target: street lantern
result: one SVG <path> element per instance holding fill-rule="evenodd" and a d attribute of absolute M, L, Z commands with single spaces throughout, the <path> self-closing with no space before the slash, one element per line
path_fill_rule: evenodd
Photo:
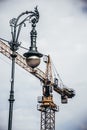
<path fill-rule="evenodd" d="M 40 53 L 39 53 L 36 46 L 36 45 L 37 31 L 35 30 L 36 24 L 37 22 L 35 18 L 32 20 L 31 21 L 32 25 L 32 29 L 30 33 L 31 43 L 31 45 L 28 52 L 24 53 L 24 57 L 26 57 L 26 61 L 29 66 L 33 68 L 37 67 L 40 63 L 40 58 L 44 55 Z"/>

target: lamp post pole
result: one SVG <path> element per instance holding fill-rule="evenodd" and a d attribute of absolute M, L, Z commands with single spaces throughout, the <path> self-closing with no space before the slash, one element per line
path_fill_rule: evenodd
<path fill-rule="evenodd" d="M 37 9 L 37 6 L 33 12 L 31 11 L 27 11 L 22 13 L 16 18 L 11 19 L 10 22 L 11 30 L 12 38 L 11 42 L 8 42 L 10 46 L 10 48 L 12 51 L 11 58 L 12 56 L 12 61 L 11 76 L 11 86 L 9 100 L 9 111 L 8 126 L 8 130 L 12 130 L 12 126 L 13 112 L 13 104 L 15 100 L 14 97 L 14 84 L 15 68 L 15 59 L 17 56 L 16 52 L 19 48 L 20 44 L 18 41 L 19 35 L 23 24 L 24 26 L 25 24 L 25 22 L 28 21 L 31 23 L 35 24 L 35 26 L 39 19 L 39 13 Z M 33 56 L 42 57 L 42 56 L 37 50 L 37 48 L 35 44 L 35 40 L 34 42 L 32 37 L 31 39 L 31 47 L 30 45 L 31 50 L 28 51 L 28 55 L 26 57 L 26 53 L 25 56 L 28 61 L 28 59 L 29 57 L 33 55 Z M 24 16 L 26 15 L 28 16 L 24 17 L 24 20 L 22 16 Z M 22 20 L 18 20 L 21 18 L 22 17 Z M 33 38 L 33 33 L 32 35 Z M 34 26 L 33 29 L 34 30 Z M 32 32 L 34 33 L 36 32 Z"/>
<path fill-rule="evenodd" d="M 14 51 L 13 51 L 11 55 L 12 59 L 12 64 L 11 77 L 11 87 L 9 99 L 9 113 L 8 126 L 8 130 L 12 130 L 12 123 L 13 109 L 13 104 L 15 100 L 14 97 L 14 81 L 15 67 L 15 59 L 17 55 L 16 55 Z"/>

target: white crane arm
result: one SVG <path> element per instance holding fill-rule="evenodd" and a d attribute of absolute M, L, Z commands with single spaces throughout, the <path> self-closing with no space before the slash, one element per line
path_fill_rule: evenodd
<path fill-rule="evenodd" d="M 44 72 L 42 71 L 38 68 L 33 69 L 27 65 L 26 60 L 23 56 L 17 53 L 16 52 L 17 56 L 15 60 L 16 63 L 24 69 L 33 75 L 38 78 L 43 82 L 45 81 L 45 77 L 46 77 Z M 9 46 L 4 43 L 5 42 L 0 41 L 0 53 L 1 53 L 10 59 L 11 59 L 11 56 L 12 52 Z"/>

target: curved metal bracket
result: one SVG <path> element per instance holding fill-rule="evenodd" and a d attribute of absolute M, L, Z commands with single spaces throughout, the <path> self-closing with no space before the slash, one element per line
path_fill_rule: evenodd
<path fill-rule="evenodd" d="M 34 9 L 34 11 L 26 11 L 22 13 L 16 18 L 11 19 L 10 22 L 11 29 L 12 39 L 10 43 L 9 42 L 11 50 L 14 51 L 18 50 L 18 48 L 20 45 L 18 41 L 19 36 L 22 26 L 22 25 L 26 26 L 26 23 L 24 22 L 29 21 L 29 23 L 32 23 L 32 27 L 34 24 L 36 27 L 36 24 L 39 20 L 39 13 L 37 7 L 37 5 Z M 27 15 L 24 19 L 20 20 L 21 17 L 25 15 Z"/>

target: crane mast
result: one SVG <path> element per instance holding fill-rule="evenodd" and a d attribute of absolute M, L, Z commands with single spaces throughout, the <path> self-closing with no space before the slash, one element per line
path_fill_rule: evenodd
<path fill-rule="evenodd" d="M 56 113 L 59 109 L 58 106 L 54 103 L 53 98 L 53 90 L 59 94 L 60 94 L 61 98 L 61 103 L 67 103 L 67 99 L 70 98 L 74 97 L 75 95 L 75 93 L 73 89 L 70 89 L 65 87 L 61 88 L 58 83 L 58 79 L 57 78 L 53 79 L 52 73 L 52 69 L 51 60 L 49 54 L 47 57 L 46 55 L 46 60 L 44 61 L 46 64 L 46 70 L 44 73 L 41 69 L 37 68 L 32 68 L 27 65 L 26 60 L 23 56 L 16 52 L 15 52 L 17 56 L 16 56 L 15 60 L 16 64 L 17 64 L 25 70 L 33 75 L 37 78 L 42 82 L 42 96 L 40 96 L 38 97 L 38 101 L 37 110 L 41 112 L 41 117 L 40 130 L 55 130 L 55 111 Z M 4 43 L 5 42 L 0 41 L 0 53 L 2 53 L 2 54 L 10 59 L 13 57 L 11 57 L 12 51 L 9 46 Z"/>
<path fill-rule="evenodd" d="M 41 123 L 40 130 L 55 130 L 55 112 L 58 111 L 58 106 L 54 103 L 53 98 L 53 86 L 50 81 L 54 81 L 52 79 L 52 75 L 51 64 L 50 57 L 48 54 L 47 59 L 47 61 L 45 61 L 47 64 L 46 70 L 45 75 L 46 73 L 46 78 L 45 82 L 42 87 L 43 91 L 42 89 L 43 94 L 42 92 L 42 97 L 38 97 L 38 103 L 39 103 L 37 108 L 41 113 Z"/>

